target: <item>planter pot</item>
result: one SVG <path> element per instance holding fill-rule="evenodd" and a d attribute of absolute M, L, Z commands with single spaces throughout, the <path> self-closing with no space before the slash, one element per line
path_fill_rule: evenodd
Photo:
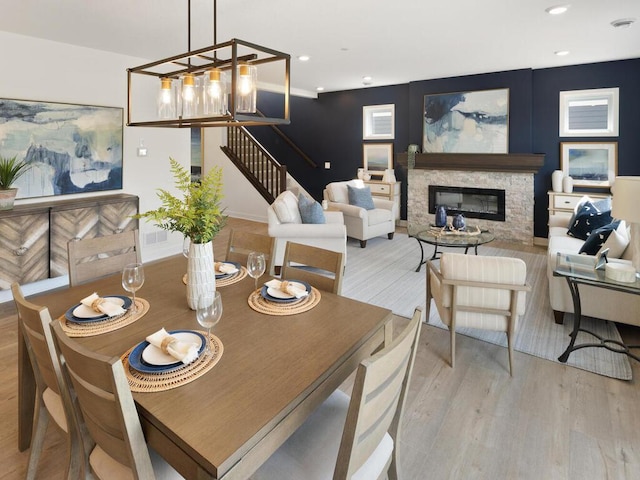
<path fill-rule="evenodd" d="M 555 170 L 552 174 L 552 188 L 553 192 L 557 192 L 558 193 L 563 191 L 563 179 L 564 173 L 560 170 Z"/>
<path fill-rule="evenodd" d="M 0 210 L 11 210 L 14 205 L 14 201 L 17 194 L 18 188 L 11 188 L 4 190 L 0 190 Z"/>
<path fill-rule="evenodd" d="M 197 244 L 192 242 L 189 247 L 187 273 L 187 301 L 189 306 L 192 310 L 196 310 L 198 297 L 203 293 L 210 293 L 214 292 L 216 288 L 215 283 L 214 258 L 212 242 L 201 244 Z"/>

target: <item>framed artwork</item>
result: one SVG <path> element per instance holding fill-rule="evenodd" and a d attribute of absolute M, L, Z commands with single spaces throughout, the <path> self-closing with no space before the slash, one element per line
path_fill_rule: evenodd
<path fill-rule="evenodd" d="M 423 153 L 508 153 L 509 89 L 488 90 L 424 95 Z"/>
<path fill-rule="evenodd" d="M 378 172 L 382 175 L 385 170 L 393 168 L 393 143 L 372 143 L 370 144 L 363 144 L 363 166 L 365 171 L 374 172 Z"/>
<path fill-rule="evenodd" d="M 0 99 L 0 154 L 4 157 L 17 157 L 31 166 L 15 184 L 18 189 L 17 198 L 29 198 L 122 189 L 123 147 L 123 108 L 9 99 Z"/>
<path fill-rule="evenodd" d="M 590 143 L 570 142 L 561 142 L 561 169 L 565 176 L 572 176 L 574 186 L 589 187 L 610 187 L 613 183 L 615 177 L 617 173 L 617 142 Z"/>
<path fill-rule="evenodd" d="M 568 91 L 561 91 L 559 99 L 560 103 L 559 122 L 559 137 L 617 137 L 619 133 L 619 87 L 610 88 Z"/>
<path fill-rule="evenodd" d="M 363 139 L 368 140 L 377 140 L 394 139 L 395 111 L 395 104 L 387 104 L 385 105 L 363 106 Z"/>

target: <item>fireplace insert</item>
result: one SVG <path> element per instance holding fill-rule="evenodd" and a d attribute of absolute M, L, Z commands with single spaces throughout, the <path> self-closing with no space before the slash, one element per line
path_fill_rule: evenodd
<path fill-rule="evenodd" d="M 477 218 L 498 221 L 505 221 L 505 190 L 481 188 L 458 187 L 429 185 L 428 189 L 429 201 L 429 213 L 434 214 L 437 206 L 442 205 L 447 209 L 447 215 L 455 215 L 460 213 L 469 218 Z"/>

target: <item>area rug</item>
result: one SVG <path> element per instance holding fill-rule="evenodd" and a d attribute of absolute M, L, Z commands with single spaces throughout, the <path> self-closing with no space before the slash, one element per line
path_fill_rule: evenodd
<path fill-rule="evenodd" d="M 357 241 L 348 240 L 347 261 L 342 294 L 348 297 L 390 309 L 397 315 L 410 318 L 416 306 L 425 307 L 426 291 L 425 266 L 418 272 L 414 272 L 420 259 L 420 249 L 416 240 L 397 232 L 391 241 L 383 237 L 368 240 L 366 248 L 362 249 Z M 520 320 L 514 343 L 515 350 L 559 363 L 557 359 L 568 345 L 573 323 L 572 315 L 567 314 L 563 325 L 557 325 L 554 321 L 553 314 L 548 298 L 548 281 L 546 275 L 546 255 L 491 247 L 487 245 L 479 247 L 478 254 L 521 258 L 527 265 L 527 281 L 533 290 L 528 294 L 526 312 Z M 566 364 L 577 368 L 618 379 L 627 380 L 632 379 L 632 371 L 627 357 L 601 348 L 586 348 L 571 353 Z M 582 326 L 606 338 L 621 340 L 615 323 L 586 317 L 582 321 Z M 506 337 L 504 333 L 470 329 L 459 329 L 458 333 L 506 347 Z M 441 328 L 447 328 L 440 320 L 436 307 L 432 305 L 428 323 Z M 594 340 L 590 335 L 580 332 L 576 344 Z M 425 245 L 425 254 L 431 255 L 432 249 Z"/>

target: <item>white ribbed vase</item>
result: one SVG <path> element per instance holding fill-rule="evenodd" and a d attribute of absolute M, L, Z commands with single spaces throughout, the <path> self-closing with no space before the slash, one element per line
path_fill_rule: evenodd
<path fill-rule="evenodd" d="M 189 306 L 192 310 L 196 310 L 198 297 L 203 293 L 211 293 L 215 291 L 214 255 L 212 242 L 201 244 L 191 242 L 189 249 L 187 272 L 187 301 Z"/>

